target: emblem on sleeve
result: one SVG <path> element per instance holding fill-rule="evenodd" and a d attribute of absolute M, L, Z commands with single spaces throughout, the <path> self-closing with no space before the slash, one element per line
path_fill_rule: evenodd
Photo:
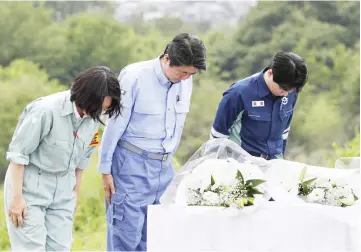
<path fill-rule="evenodd" d="M 98 146 L 99 144 L 99 135 L 98 131 L 97 131 L 94 136 L 89 146 L 91 147 L 94 146 Z"/>
<path fill-rule="evenodd" d="M 288 98 L 287 97 L 283 97 L 282 100 L 282 104 L 285 105 L 288 103 Z"/>

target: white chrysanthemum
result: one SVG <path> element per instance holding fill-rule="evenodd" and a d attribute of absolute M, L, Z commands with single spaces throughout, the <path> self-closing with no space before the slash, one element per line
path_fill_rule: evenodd
<path fill-rule="evenodd" d="M 210 185 L 211 181 L 211 177 L 212 175 L 216 183 L 214 187 L 218 187 L 221 184 L 227 186 L 233 184 L 237 172 L 237 168 L 230 165 L 226 160 L 210 159 L 211 160 L 206 160 L 197 166 L 192 172 L 186 179 L 188 187 L 196 185 L 192 183 L 190 185 L 189 182 L 195 179 L 199 181 L 198 186 L 202 192 Z"/>
<path fill-rule="evenodd" d="M 341 206 L 341 202 L 339 200 L 337 188 L 332 188 L 332 189 L 327 191 L 325 195 L 325 203 L 326 205 L 337 206 Z"/>
<path fill-rule="evenodd" d="M 195 205 L 199 204 L 200 200 L 201 200 L 199 195 L 195 192 L 192 190 L 188 190 L 187 197 L 187 204 L 194 205 Z"/>
<path fill-rule="evenodd" d="M 188 189 L 198 190 L 202 196 L 203 200 L 199 205 L 218 205 L 233 201 L 234 197 L 231 193 L 232 190 L 238 190 L 236 186 L 238 182 L 236 178 L 238 169 L 242 174 L 245 181 L 252 179 L 264 179 L 264 175 L 259 167 L 249 164 L 240 163 L 233 159 L 209 159 L 201 163 L 185 176 L 179 185 L 176 200 L 177 204 L 183 204 L 186 202 L 189 204 L 196 201 L 196 197 L 191 194 L 187 194 Z M 203 192 L 207 189 L 215 190 L 222 184 L 222 189 L 220 192 L 220 196 L 212 192 Z M 263 185 L 258 187 L 261 192 L 265 191 Z M 215 184 L 210 187 L 211 184 L 211 177 L 213 177 Z M 256 202 L 262 201 L 260 200 Z"/>
<path fill-rule="evenodd" d="M 336 198 L 347 198 L 351 193 L 352 195 L 351 191 L 352 192 L 350 187 L 348 186 L 339 185 L 331 189 L 331 195 Z"/>
<path fill-rule="evenodd" d="M 220 186 L 216 184 L 212 186 L 211 185 L 211 190 L 214 191 Z"/>
<path fill-rule="evenodd" d="M 346 201 L 350 203 L 352 203 L 356 200 L 354 200 L 354 196 L 351 192 L 346 198 Z"/>
<path fill-rule="evenodd" d="M 208 191 L 203 194 L 203 198 L 206 202 L 204 203 L 211 205 L 218 205 L 220 202 L 219 196 L 215 193 Z"/>
<path fill-rule="evenodd" d="M 328 190 L 332 190 L 333 186 L 332 188 L 332 183 L 330 181 L 326 180 L 322 179 L 324 180 L 319 180 L 318 178 L 317 182 L 318 183 L 314 185 L 317 187 L 320 187 Z"/>
<path fill-rule="evenodd" d="M 324 189 L 318 188 L 317 188 L 313 190 L 312 191 L 308 196 L 307 194 L 307 201 L 310 202 L 320 202 L 324 199 L 325 195 L 325 193 Z"/>
<path fill-rule="evenodd" d="M 326 197 L 325 203 L 324 203 L 325 205 L 336 206 L 341 206 L 341 202 L 337 199 L 333 197 Z"/>

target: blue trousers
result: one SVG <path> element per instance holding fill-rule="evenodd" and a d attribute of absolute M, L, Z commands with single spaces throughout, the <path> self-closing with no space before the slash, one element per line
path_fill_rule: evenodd
<path fill-rule="evenodd" d="M 111 173 L 113 177 L 116 193 L 112 196 L 110 205 L 105 202 L 106 206 L 107 230 L 107 251 L 147 251 L 147 205 L 159 204 L 159 200 L 168 185 L 174 176 L 174 171 L 171 160 L 164 161 L 147 158 L 147 155 L 140 155 L 125 149 L 118 145 L 113 156 Z"/>

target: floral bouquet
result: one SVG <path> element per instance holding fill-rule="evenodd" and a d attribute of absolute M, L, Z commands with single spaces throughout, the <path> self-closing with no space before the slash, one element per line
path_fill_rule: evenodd
<path fill-rule="evenodd" d="M 201 147 L 188 161 L 180 170 L 173 179 L 160 200 L 161 204 L 175 204 L 185 206 L 193 206 L 232 207 L 241 208 L 248 206 L 257 207 L 264 199 L 268 200 L 266 190 L 265 176 L 263 171 L 267 169 L 268 163 L 266 160 L 252 156 L 235 143 L 227 139 L 214 139 L 205 143 Z"/>
<path fill-rule="evenodd" d="M 275 201 L 279 203 L 289 204 L 314 203 L 328 206 L 341 207 L 351 206 L 357 204 L 360 191 L 360 174 L 359 170 L 351 169 L 340 169 L 312 166 L 301 163 L 284 160 L 276 160 L 269 162 L 273 165 L 265 172 L 268 186 L 268 192 Z"/>
<path fill-rule="evenodd" d="M 338 183 L 337 181 L 330 179 L 323 179 L 315 178 L 304 180 L 307 172 L 307 167 L 304 167 L 301 172 L 300 177 L 300 181 L 298 185 L 298 195 L 305 201 L 309 203 L 317 203 L 327 205 L 344 207 L 354 205 L 358 199 L 350 185 L 346 184 Z"/>
<path fill-rule="evenodd" d="M 239 163 L 231 158 L 226 160 L 206 160 L 195 168 L 192 173 L 183 180 L 178 189 L 176 203 L 191 206 L 211 206 L 228 207 L 232 205 L 242 208 L 246 206 L 250 206 L 256 204 L 264 198 L 264 174 L 260 171 L 258 167 L 249 163 Z"/>

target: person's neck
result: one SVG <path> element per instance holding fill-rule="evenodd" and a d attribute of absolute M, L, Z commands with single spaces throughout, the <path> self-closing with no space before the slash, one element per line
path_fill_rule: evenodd
<path fill-rule="evenodd" d="M 84 114 L 84 113 L 78 106 L 77 104 L 76 107 L 76 108 L 81 118 L 83 118 Z"/>
<path fill-rule="evenodd" d="M 160 63 L 163 74 L 165 75 L 168 80 L 169 81 L 173 84 L 174 83 L 170 81 L 168 76 L 167 75 L 165 71 L 165 67 L 164 64 L 165 66 L 164 59 L 165 58 L 160 58 Z"/>
<path fill-rule="evenodd" d="M 267 76 L 268 71 L 267 71 L 263 73 L 263 78 L 269 90 L 271 90 L 271 81 Z"/>

